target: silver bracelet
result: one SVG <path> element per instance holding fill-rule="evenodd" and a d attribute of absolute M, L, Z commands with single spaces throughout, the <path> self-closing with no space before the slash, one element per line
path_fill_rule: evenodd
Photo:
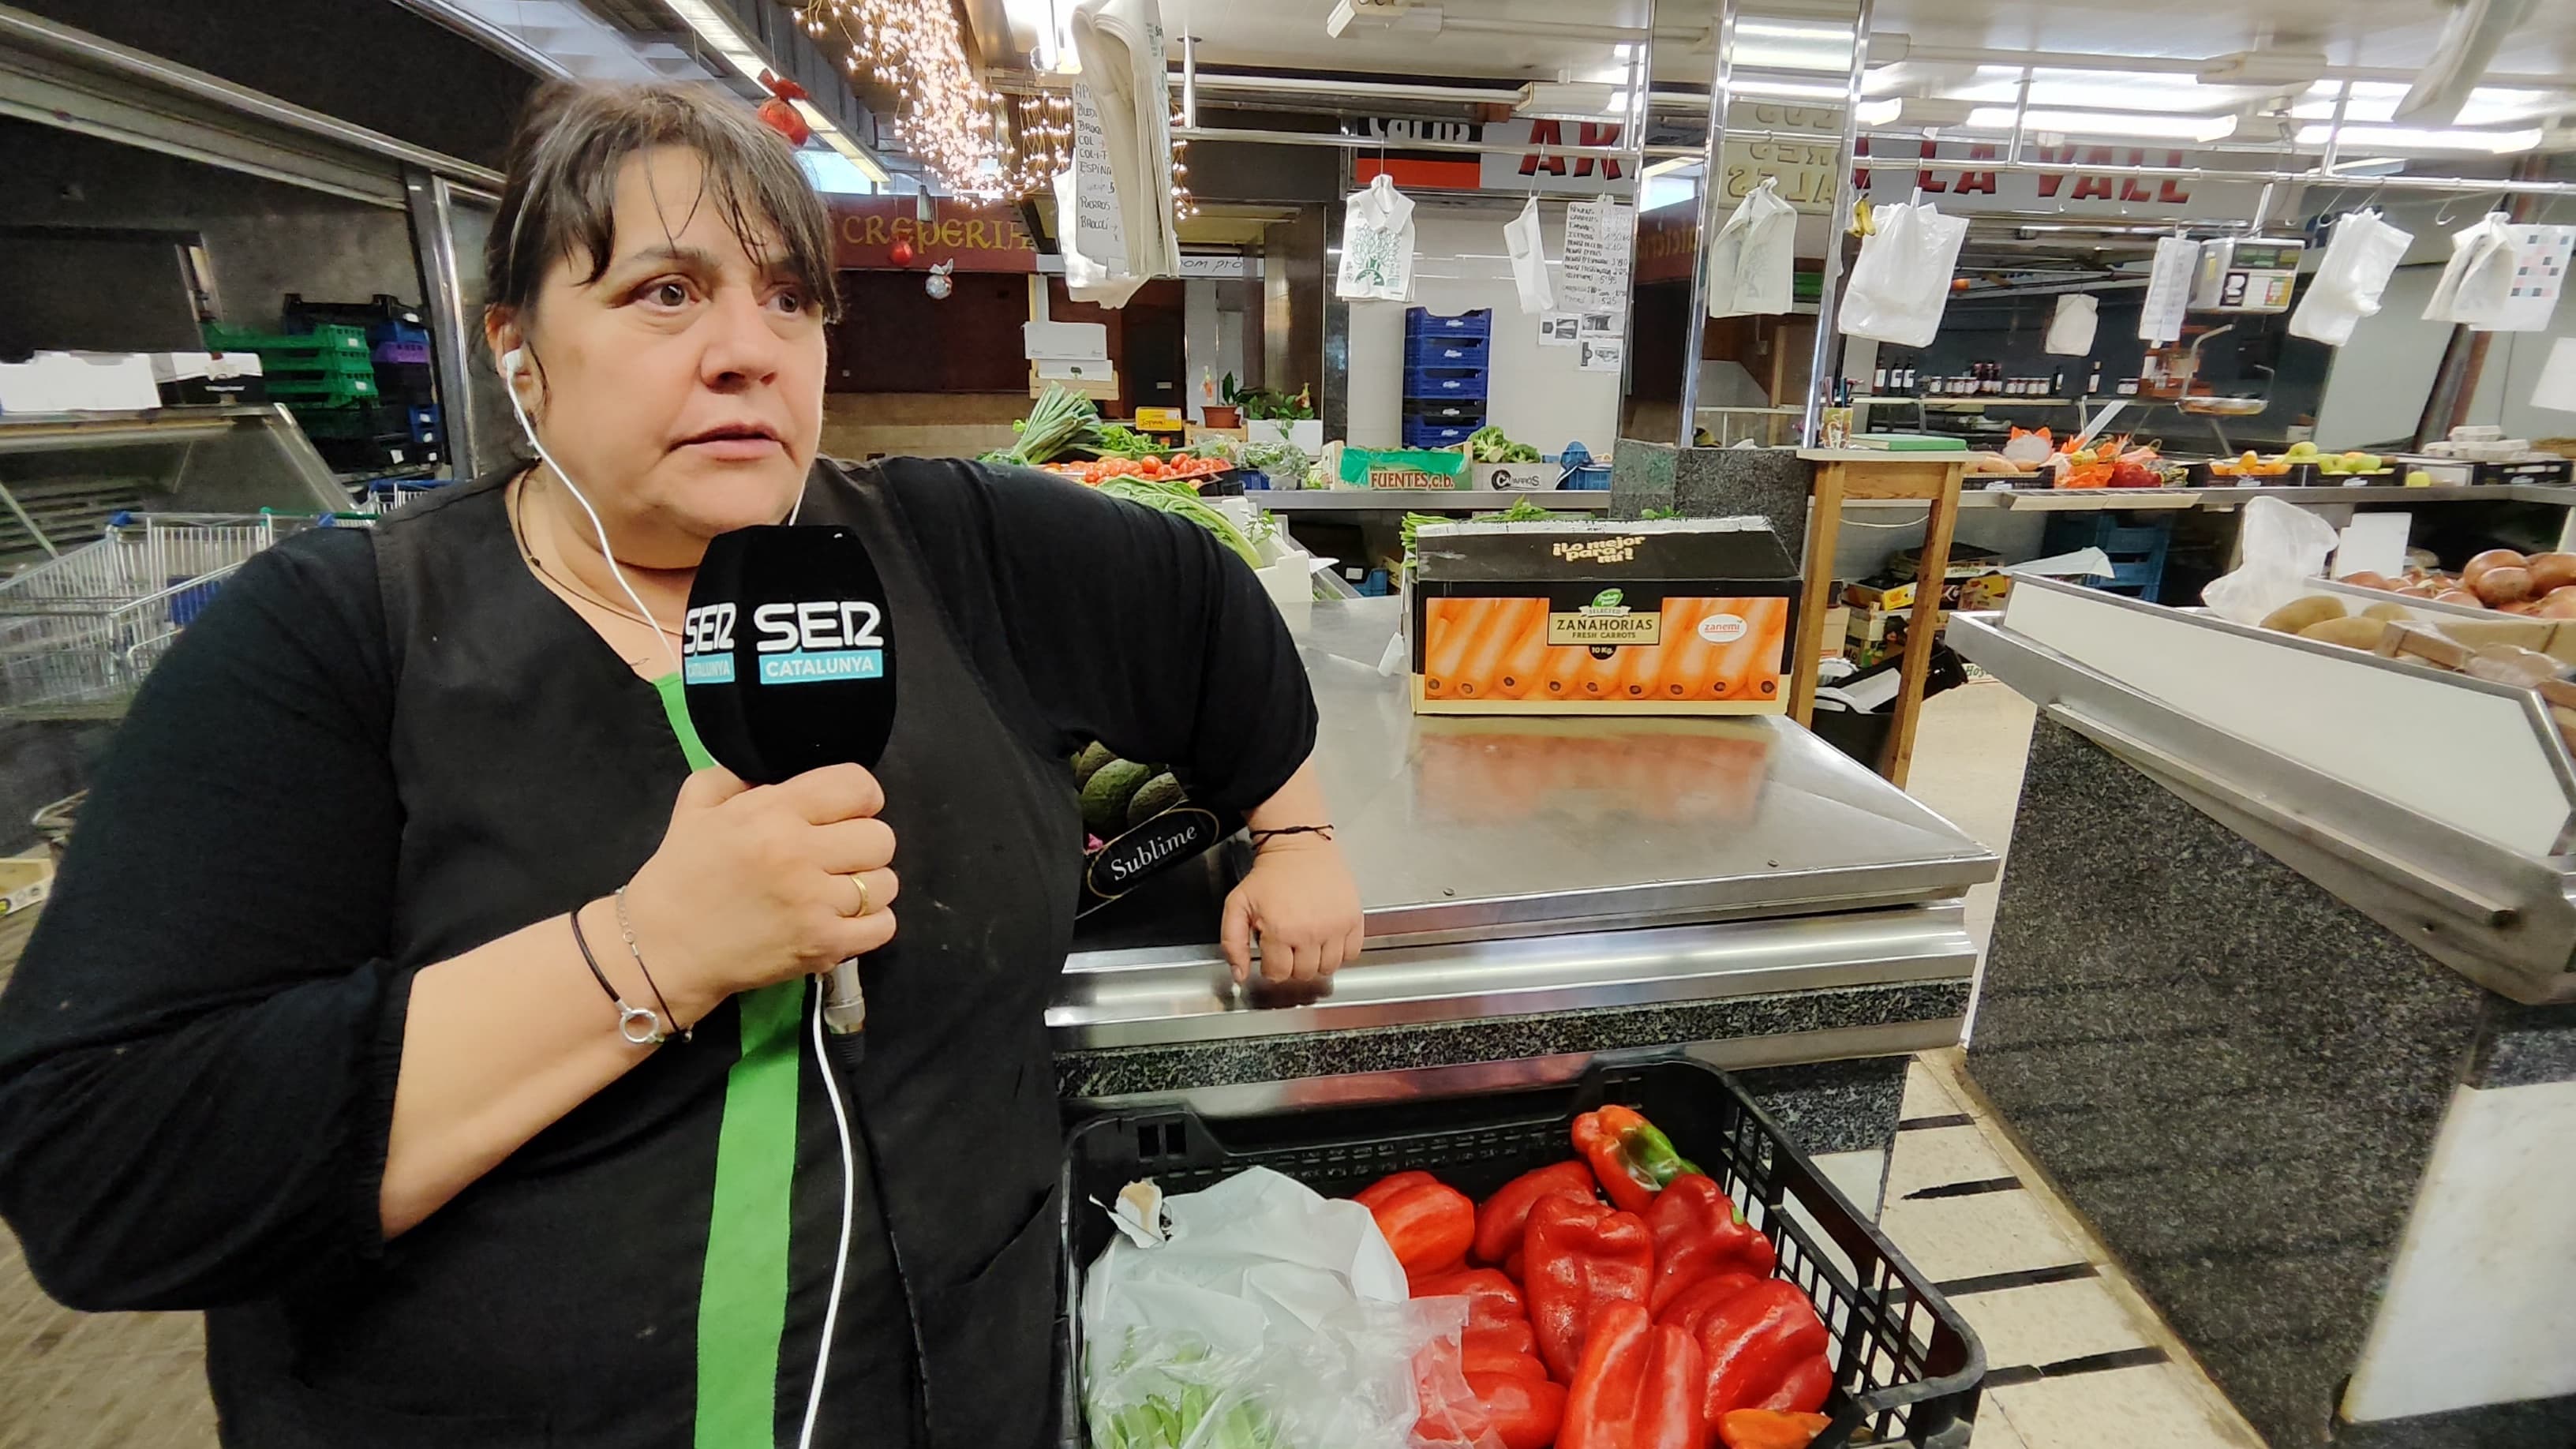
<path fill-rule="evenodd" d="M 661 992 L 640 951 L 627 906 L 627 886 L 620 886 L 614 894 L 615 914 L 626 946 L 661 1010 L 661 1019 L 686 1042 L 693 1042 L 693 1025 L 681 1025 Z"/>

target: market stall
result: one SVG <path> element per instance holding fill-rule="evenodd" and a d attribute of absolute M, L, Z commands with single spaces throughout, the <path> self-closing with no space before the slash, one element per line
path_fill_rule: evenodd
<path fill-rule="evenodd" d="M 2560 1444 L 2576 1420 L 2576 1384 L 2553 1349 L 2570 1283 L 2562 1197 L 2576 1001 L 2576 930 L 2565 869 L 2575 774 L 2562 731 L 2554 623 L 2292 577 L 2266 597 L 2266 626 L 2026 579 L 2003 612 L 1954 618 L 1954 646 L 2041 705 L 1967 1068 L 2233 1399 L 2272 1442 L 2426 1446 Z"/>

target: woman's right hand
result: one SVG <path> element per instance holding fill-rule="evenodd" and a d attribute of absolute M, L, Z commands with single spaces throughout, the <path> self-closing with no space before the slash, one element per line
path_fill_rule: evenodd
<path fill-rule="evenodd" d="M 825 971 L 844 959 L 878 949 L 894 935 L 897 880 L 889 865 L 896 845 L 891 828 L 876 818 L 884 798 L 875 777 L 860 765 L 841 764 L 807 772 L 775 786 L 750 786 L 720 766 L 694 772 L 682 786 L 664 840 L 631 881 L 626 897 L 638 947 L 683 1022 L 696 1023 L 730 995 L 801 975 Z"/>

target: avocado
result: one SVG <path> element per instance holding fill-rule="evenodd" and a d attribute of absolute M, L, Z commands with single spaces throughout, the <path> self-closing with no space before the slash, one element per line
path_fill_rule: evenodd
<path fill-rule="evenodd" d="M 1154 776 L 1136 791 L 1127 808 L 1126 825 L 1131 829 L 1183 801 L 1185 793 L 1173 773 L 1165 772 Z"/>
<path fill-rule="evenodd" d="M 1095 742 L 1087 746 L 1073 757 L 1072 766 L 1077 788 L 1087 785 L 1093 774 L 1102 766 L 1112 761 L 1116 757 L 1105 745 Z"/>
<path fill-rule="evenodd" d="M 1096 769 L 1082 788 L 1081 799 L 1084 824 L 1090 833 L 1105 840 L 1119 834 L 1124 825 L 1128 806 L 1132 798 L 1155 773 L 1150 766 L 1114 759 Z"/>

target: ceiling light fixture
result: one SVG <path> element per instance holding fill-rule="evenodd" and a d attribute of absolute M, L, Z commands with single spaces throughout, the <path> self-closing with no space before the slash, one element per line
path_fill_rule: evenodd
<path fill-rule="evenodd" d="M 2212 143 L 2235 133 L 2240 119 L 2233 115 L 2205 116 L 2162 116 L 2146 113 L 2106 112 L 2059 110 L 2032 110 L 2019 118 L 2024 132 L 2124 139 L 2182 140 Z M 1980 106 L 1970 111 L 1964 124 L 1973 129 L 2010 131 L 2017 121 L 2014 108 L 2006 106 Z"/>
<path fill-rule="evenodd" d="M 2341 128 L 2339 144 L 2379 150 L 2457 152 L 2504 154 L 2533 150 L 2541 143 L 2545 133 L 2541 127 L 2510 131 L 2487 131 L 2459 128 L 2430 129 L 2348 124 Z M 2327 142 L 2331 125 L 2308 125 L 2299 130 L 2296 139 L 2301 146 L 2320 147 Z"/>
<path fill-rule="evenodd" d="M 757 84 L 769 65 L 742 37 L 736 29 L 704 0 L 669 0 L 671 8 L 704 42 L 745 78 Z"/>

